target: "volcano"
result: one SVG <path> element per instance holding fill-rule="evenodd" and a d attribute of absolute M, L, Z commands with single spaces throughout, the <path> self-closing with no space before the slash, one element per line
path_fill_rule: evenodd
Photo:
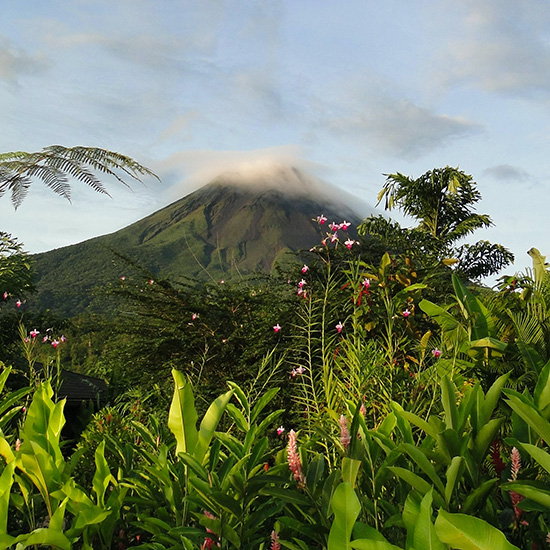
<path fill-rule="evenodd" d="M 224 174 L 203 187 L 162 209 L 116 232 L 34 256 L 37 279 L 37 294 L 30 299 L 37 307 L 50 309 L 66 316 L 72 316 L 86 309 L 92 301 L 91 290 L 124 276 L 129 264 L 119 256 L 127 258 L 150 273 L 171 280 L 215 281 L 245 277 L 257 272 L 270 272 L 276 265 L 289 261 L 293 253 L 311 248 L 325 236 L 316 219 L 321 213 L 331 221 L 350 221 L 353 227 L 371 212 L 356 212 L 340 198 L 340 192 L 293 168 L 279 169 L 255 178 L 243 177 L 239 174 Z"/>

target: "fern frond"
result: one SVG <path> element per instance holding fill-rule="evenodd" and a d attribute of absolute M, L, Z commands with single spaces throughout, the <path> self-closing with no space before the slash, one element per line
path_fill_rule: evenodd
<path fill-rule="evenodd" d="M 44 148 L 41 152 L 30 153 L 19 151 L 4 153 L 0 154 L 0 196 L 7 192 L 11 192 L 12 202 L 17 209 L 27 194 L 30 185 L 34 179 L 39 179 L 57 194 L 70 200 L 70 179 L 74 179 L 88 185 L 97 192 L 108 194 L 103 183 L 94 172 L 98 172 L 113 177 L 125 186 L 130 187 L 126 180 L 129 178 L 141 182 L 144 175 L 159 179 L 152 171 L 129 157 L 116 152 L 94 147 L 67 147 L 55 145 Z"/>

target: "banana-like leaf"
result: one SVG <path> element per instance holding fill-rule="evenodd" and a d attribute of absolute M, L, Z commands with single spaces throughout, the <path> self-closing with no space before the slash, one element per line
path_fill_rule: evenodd
<path fill-rule="evenodd" d="M 429 491 L 422 499 L 420 506 L 419 514 L 414 528 L 412 546 L 415 548 L 429 550 L 448 550 L 447 545 L 442 543 L 437 536 L 432 520 L 432 499 L 433 501 L 432 491 Z"/>
<path fill-rule="evenodd" d="M 435 523 L 435 530 L 440 540 L 454 549 L 461 550 L 520 550 L 510 543 L 502 532 L 486 522 L 478 518 L 463 514 L 452 514 L 441 509 Z"/>
<path fill-rule="evenodd" d="M 350 482 L 342 482 L 336 489 L 333 495 L 331 504 L 334 515 L 334 519 L 329 533 L 328 542 L 328 550 L 346 550 L 351 549 L 350 540 L 353 528 L 361 508 L 358 498 Z"/>
<path fill-rule="evenodd" d="M 465 317 L 471 321 L 472 339 L 477 340 L 489 337 L 496 337 L 496 331 L 494 321 L 490 313 L 477 297 L 466 287 L 454 272 L 452 276 L 452 281 L 455 292 L 463 311 Z"/>
<path fill-rule="evenodd" d="M 193 454 L 197 445 L 198 435 L 196 424 L 198 416 L 194 404 L 194 398 L 191 386 L 185 379 L 184 374 L 180 371 L 173 369 L 172 372 L 175 384 L 174 393 L 169 413 L 168 426 L 176 438 L 176 453 L 185 452 Z"/>
<path fill-rule="evenodd" d="M 452 459 L 451 463 L 447 469 L 446 476 L 447 481 L 445 487 L 444 495 L 447 506 L 450 504 L 452 497 L 453 493 L 461 478 L 464 470 L 465 464 L 464 460 L 461 456 L 456 456 Z"/>
<path fill-rule="evenodd" d="M 504 490 L 513 491 L 523 496 L 531 501 L 533 501 L 541 505 L 548 510 L 550 507 L 550 491 L 548 485 L 540 482 L 518 481 L 517 481 L 501 485 Z"/>
<path fill-rule="evenodd" d="M 13 476 L 15 468 L 15 461 L 10 461 L 4 468 L 0 477 L 0 535 L 7 535 L 7 525 L 11 488 L 14 480 Z"/>
<path fill-rule="evenodd" d="M 541 414 L 534 405 L 527 397 L 512 390 L 507 389 L 503 390 L 507 398 L 507 402 L 514 412 L 520 416 L 544 441 L 550 441 L 550 424 Z"/>
<path fill-rule="evenodd" d="M 232 389 L 215 399 L 206 412 L 201 422 L 198 434 L 198 439 L 194 454 L 195 458 L 200 462 L 203 460 L 209 447 L 219 422 L 224 412 L 226 407 L 234 393 L 234 389 Z"/>

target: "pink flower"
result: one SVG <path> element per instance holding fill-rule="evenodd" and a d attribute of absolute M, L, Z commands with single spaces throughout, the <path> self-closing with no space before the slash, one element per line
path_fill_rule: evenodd
<path fill-rule="evenodd" d="M 402 312 L 402 313 L 405 318 L 407 318 L 411 313 L 409 309 L 407 309 Z"/>
<path fill-rule="evenodd" d="M 198 314 L 194 313 L 191 315 L 191 319 L 194 320 L 198 317 Z"/>
<path fill-rule="evenodd" d="M 343 221 L 339 226 L 339 228 L 345 231 L 351 226 L 351 223 L 346 221 Z"/>
<path fill-rule="evenodd" d="M 47 336 L 44 336 L 42 340 L 43 342 L 44 343 L 48 341 L 49 340 L 49 336 L 45 335 Z"/>
<path fill-rule="evenodd" d="M 9 293 L 5 291 L 3 294 L 3 299 L 6 300 L 7 300 L 7 299 L 9 295 L 7 294 Z"/>
<path fill-rule="evenodd" d="M 335 327 L 339 334 L 340 332 L 341 334 L 341 332 L 343 328 L 343 325 L 340 321 Z"/>
<path fill-rule="evenodd" d="M 305 273 L 309 270 L 309 267 L 308 266 L 304 264 L 302 268 L 302 273 L 306 274 Z"/>
<path fill-rule="evenodd" d="M 305 367 L 301 366 L 300 366 L 296 368 L 296 374 L 298 374 L 300 375 L 304 373 L 306 369 Z"/>
<path fill-rule="evenodd" d="M 442 352 L 438 348 L 434 348 L 431 353 L 435 358 L 439 358 Z"/>
<path fill-rule="evenodd" d="M 357 242 L 351 239 L 347 239 L 344 244 L 346 245 L 348 249 L 352 249 L 350 248 Z"/>
<path fill-rule="evenodd" d="M 331 235 L 330 239 L 332 244 L 334 242 L 338 239 L 338 236 L 336 232 L 335 232 Z"/>
<path fill-rule="evenodd" d="M 360 409 L 360 413 L 365 419 L 367 411 L 364 403 L 362 403 Z"/>
<path fill-rule="evenodd" d="M 335 223 L 336 222 L 333 222 L 328 226 L 330 230 L 336 232 L 340 227 L 340 225 Z"/>
<path fill-rule="evenodd" d="M 53 340 L 51 343 L 51 345 L 55 348 L 57 348 L 60 342 L 57 340 Z"/>
<path fill-rule="evenodd" d="M 19 451 L 21 444 L 21 440 L 18 438 L 17 437 L 15 444 L 15 451 Z"/>
<path fill-rule="evenodd" d="M 38 330 L 34 329 L 30 332 L 30 336 L 33 338 L 34 338 L 39 334 L 41 333 Z"/>
<path fill-rule="evenodd" d="M 277 431 L 277 435 L 282 435 L 285 430 L 285 429 L 282 425 L 278 427 L 276 431 Z"/>
<path fill-rule="evenodd" d="M 299 288 L 301 288 L 305 285 L 307 284 L 305 280 L 303 279 L 301 280 L 300 280 L 298 284 Z"/>
<path fill-rule="evenodd" d="M 273 325 L 273 331 L 274 329 L 275 333 L 278 333 L 281 329 L 282 327 L 278 324 L 277 323 L 274 327 Z"/>
<path fill-rule="evenodd" d="M 125 281 L 126 279 L 126 277 L 125 276 L 121 276 L 120 279 L 121 281 Z"/>
<path fill-rule="evenodd" d="M 287 456 L 289 468 L 293 474 L 294 478 L 297 482 L 299 487 L 303 487 L 305 484 L 305 478 L 302 471 L 301 462 L 298 450 L 296 437 L 296 433 L 292 430 L 291 430 L 288 437 Z"/>
<path fill-rule="evenodd" d="M 369 288 L 370 286 L 370 280 L 367 278 L 365 278 L 362 283 L 363 286 L 365 290 Z"/>
<path fill-rule="evenodd" d="M 66 338 L 63 334 L 60 338 L 60 340 L 63 344 L 66 340 Z"/>
<path fill-rule="evenodd" d="M 219 284 L 224 284 L 225 283 L 224 279 L 223 279 L 219 281 Z"/>
<path fill-rule="evenodd" d="M 152 279 L 151 278 L 148 282 L 149 285 L 153 285 L 154 284 L 154 280 Z"/>
<path fill-rule="evenodd" d="M 348 448 L 351 441 L 351 439 L 347 424 L 347 420 L 345 416 L 341 414 L 339 424 L 340 422 L 340 441 L 345 450 Z"/>
<path fill-rule="evenodd" d="M 20 308 L 22 304 L 21 300 L 17 300 L 16 304 L 17 308 Z"/>
<path fill-rule="evenodd" d="M 318 216 L 317 217 L 317 221 L 320 225 L 324 225 L 327 220 L 327 218 L 322 214 Z"/>
<path fill-rule="evenodd" d="M 511 477 L 508 481 L 516 481 L 518 472 L 521 468 L 521 458 L 518 449 L 514 446 L 511 452 Z"/>
<path fill-rule="evenodd" d="M 275 530 L 273 530 L 271 534 L 271 543 L 270 550 L 281 550 L 281 544 L 278 542 L 279 538 Z"/>

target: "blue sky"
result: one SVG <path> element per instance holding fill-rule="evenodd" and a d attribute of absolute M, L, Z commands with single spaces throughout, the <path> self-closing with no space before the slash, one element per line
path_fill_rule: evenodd
<path fill-rule="evenodd" d="M 147 182 L 128 191 L 112 183 L 110 199 L 74 185 L 72 205 L 37 183 L 16 213 L 7 196 L 0 200 L 1 229 L 18 237 L 30 252 L 47 250 L 117 230 L 178 198 L 225 170 L 250 170 L 276 163 L 296 166 L 374 205 L 387 173 L 400 172 L 416 177 L 435 167 L 458 166 L 476 179 L 483 197 L 478 210 L 491 216 L 496 226 L 476 236 L 506 245 L 516 254 L 515 271 L 530 265 L 526 250 L 534 245 L 550 256 L 549 230 L 550 178 L 548 147 L 550 131 L 550 9 L 544 0 L 434 0 L 412 1 L 226 0 L 3 0 L 0 24 L 0 151 L 37 150 L 51 144 L 100 146 L 127 154 L 156 171 L 163 183 Z"/>

